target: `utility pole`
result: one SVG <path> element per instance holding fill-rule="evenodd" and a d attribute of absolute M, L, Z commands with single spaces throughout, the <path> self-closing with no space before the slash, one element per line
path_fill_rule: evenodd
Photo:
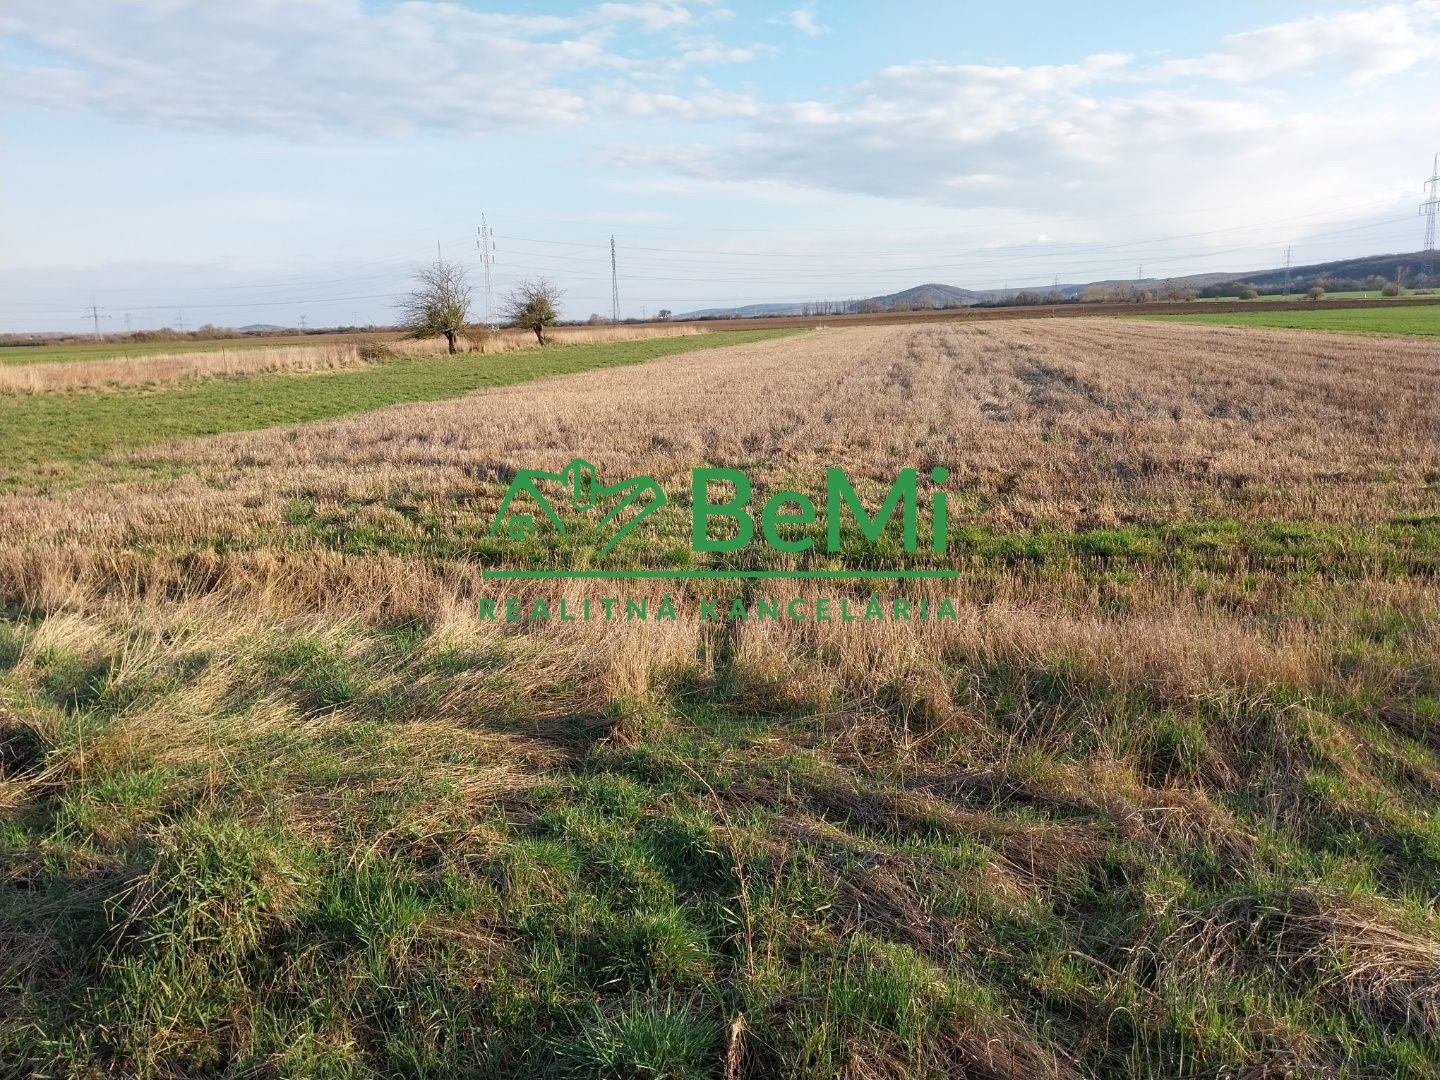
<path fill-rule="evenodd" d="M 1288 245 L 1285 252 L 1284 267 L 1284 295 L 1288 296 L 1290 289 L 1290 282 L 1292 262 L 1292 248 Z"/>
<path fill-rule="evenodd" d="M 612 323 L 619 325 L 620 319 L 620 305 L 618 289 L 618 279 L 615 237 L 612 233 L 610 240 L 610 253 L 612 268 Z"/>
<path fill-rule="evenodd" d="M 109 318 L 109 316 L 101 316 L 92 294 L 92 302 L 88 308 L 89 316 L 92 321 L 94 335 L 98 338 L 100 331 L 99 322 L 102 317 Z"/>
<path fill-rule="evenodd" d="M 131 332 L 131 318 L 130 313 L 126 312 L 124 316 L 125 330 L 128 336 Z"/>
<path fill-rule="evenodd" d="M 441 241 L 437 238 L 437 257 L 436 266 L 439 267 L 442 261 L 441 246 Z"/>
<path fill-rule="evenodd" d="M 178 313 L 178 324 L 179 332 L 183 334 L 185 332 L 183 311 Z"/>
<path fill-rule="evenodd" d="M 485 325 L 493 329 L 492 317 L 493 301 L 492 267 L 494 262 L 494 245 L 493 232 L 488 225 L 486 215 L 482 213 L 480 226 L 477 227 L 477 246 L 480 251 L 484 277 L 484 301 Z"/>
<path fill-rule="evenodd" d="M 1419 213 L 1427 218 L 1425 233 L 1423 274 L 1429 279 L 1434 278 L 1436 263 L 1436 218 L 1440 211 L 1440 153 L 1432 163 L 1432 175 L 1425 182 L 1426 200 L 1420 204 Z M 1428 284 L 1435 284 L 1431 279 Z"/>
<path fill-rule="evenodd" d="M 303 313 L 299 318 L 300 324 L 300 332 L 303 336 L 307 331 L 307 321 L 306 317 Z"/>

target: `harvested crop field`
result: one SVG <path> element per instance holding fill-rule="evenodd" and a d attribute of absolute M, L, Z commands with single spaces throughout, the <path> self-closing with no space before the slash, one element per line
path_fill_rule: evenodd
<path fill-rule="evenodd" d="M 1437 1075 L 1440 1065 L 1440 361 L 1434 340 L 1083 319 L 859 327 L 707 349 L 306 425 L 166 443 L 0 492 L 0 1059 L 20 1073 L 182 1075 L 1126 1076 Z M 843 466 L 873 513 L 900 467 L 949 468 L 949 551 L 740 552 L 707 561 L 690 550 L 689 470 L 710 464 L 745 469 L 759 501 L 782 488 L 823 496 L 826 467 Z M 671 501 L 602 560 L 566 537 L 490 535 L 501 497 L 517 469 L 556 471 L 578 456 L 607 478 L 653 475 Z M 496 580 L 487 570 L 836 570 L 859 565 L 959 571 L 945 580 Z M 647 618 L 533 618 L 587 600 L 646 601 Z M 760 618 L 763 600 L 798 602 L 805 619 Z M 932 613 L 899 619 L 896 597 Z"/>

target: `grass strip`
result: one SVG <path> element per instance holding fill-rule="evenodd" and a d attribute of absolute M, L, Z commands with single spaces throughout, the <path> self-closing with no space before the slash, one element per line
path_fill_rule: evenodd
<path fill-rule="evenodd" d="M 443 400 L 478 390 L 523 382 L 543 377 L 638 363 L 680 353 L 760 341 L 797 332 L 781 329 L 556 347 L 495 355 L 467 354 L 402 359 L 377 367 L 326 374 L 277 374 L 210 380 L 198 385 L 0 397 L 0 460 L 6 473 L 45 462 L 88 460 L 173 439 L 312 422 L 363 412 L 395 404 Z"/>

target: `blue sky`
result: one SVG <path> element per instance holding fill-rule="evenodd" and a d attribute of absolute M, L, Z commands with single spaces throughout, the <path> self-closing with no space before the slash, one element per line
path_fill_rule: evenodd
<path fill-rule="evenodd" d="M 0 329 L 80 330 L 93 295 L 111 330 L 163 325 L 386 322 L 413 266 L 434 254 L 475 262 L 474 232 L 483 211 L 498 234 L 496 288 L 542 272 L 566 289 L 567 316 L 609 311 L 608 237 L 617 236 L 624 314 L 768 301 L 858 297 L 933 281 L 980 288 L 1188 273 L 1273 266 L 1289 244 L 1298 262 L 1420 247 L 1419 184 L 1440 141 L 1440 2 L 1159 5 L 672 2 L 484 5 L 446 2 L 99 0 L 9 0 L 0 12 L 5 91 L 0 127 Z"/>

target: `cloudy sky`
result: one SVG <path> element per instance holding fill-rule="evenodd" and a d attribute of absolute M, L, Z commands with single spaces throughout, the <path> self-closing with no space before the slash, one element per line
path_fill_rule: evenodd
<path fill-rule="evenodd" d="M 981 288 L 1179 274 L 1276 266 L 1290 244 L 1298 262 L 1421 247 L 1420 187 L 1440 137 L 1440 0 L 1393 3 L 1026 4 L 665 2 L 485 5 L 447 0 L 6 0 L 0 8 L 0 329 L 80 329 L 93 295 L 110 330 L 162 325 L 385 322 L 411 268 L 435 254 L 473 262 L 481 212 L 497 233 L 496 291 L 520 277 L 546 274 L 567 290 L 567 316 L 610 310 L 609 236 L 617 237 L 623 314 L 769 301 L 867 296 L 929 281 Z"/>

